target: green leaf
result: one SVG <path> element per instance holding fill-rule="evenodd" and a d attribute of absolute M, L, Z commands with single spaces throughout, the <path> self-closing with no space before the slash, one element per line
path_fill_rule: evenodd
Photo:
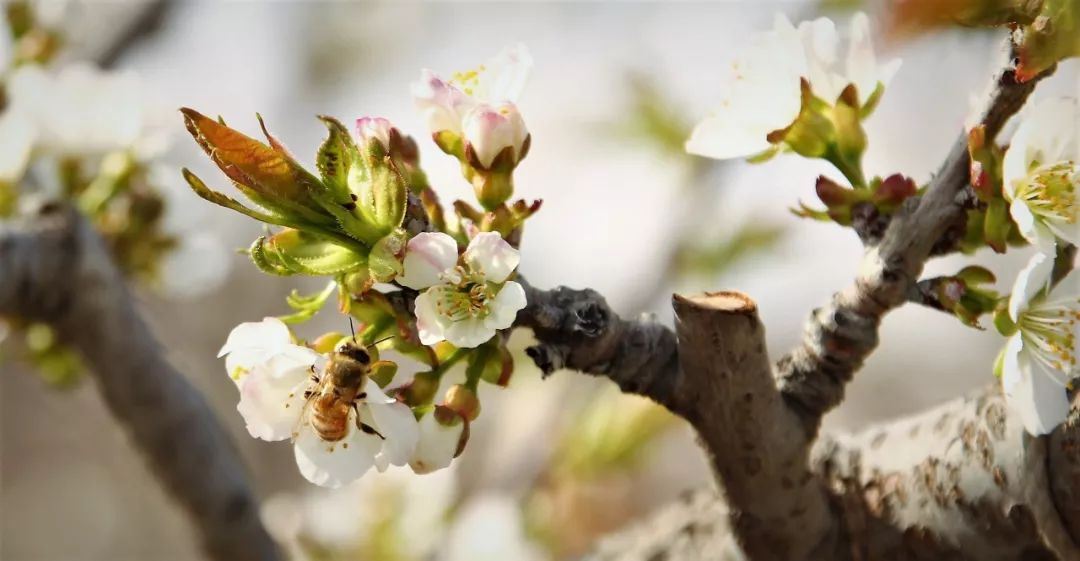
<path fill-rule="evenodd" d="M 277 259 L 282 266 L 295 274 L 322 275 L 338 275 L 359 269 L 367 265 L 367 255 L 301 230 L 287 229 L 264 240 L 262 250 L 270 258 Z"/>
<path fill-rule="evenodd" d="M 295 216 L 307 222 L 324 225 L 333 224 L 334 220 L 309 195 L 309 186 L 318 181 L 292 159 L 286 151 L 275 149 L 188 108 L 182 108 L 182 112 L 188 130 L 214 163 L 250 198 L 261 206 L 284 216 Z"/>
<path fill-rule="evenodd" d="M 329 134 L 320 147 L 316 160 L 316 166 L 320 173 L 324 184 L 332 194 L 338 195 L 345 203 L 349 198 L 349 191 L 347 185 L 347 176 L 354 163 L 359 161 L 359 153 L 351 134 L 340 122 L 330 116 L 318 116 L 327 127 Z"/>

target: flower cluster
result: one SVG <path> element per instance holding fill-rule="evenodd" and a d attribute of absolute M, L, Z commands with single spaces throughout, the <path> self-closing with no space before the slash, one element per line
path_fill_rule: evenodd
<path fill-rule="evenodd" d="M 1007 304 L 1007 314 L 999 313 L 998 329 L 1009 339 L 998 363 L 998 370 L 1007 400 L 1019 414 L 1029 432 L 1036 435 L 1048 433 L 1065 420 L 1069 407 L 1066 391 L 1072 379 L 1080 375 L 1077 342 L 1080 337 L 1080 273 L 1074 270 L 1058 280 L 1052 278 L 1058 247 L 1080 244 L 1080 110 L 1074 98 L 1052 98 L 1035 105 L 1017 129 L 1002 159 L 1002 189 L 1017 232 L 1037 250 L 1026 267 L 1018 276 Z"/>
<path fill-rule="evenodd" d="M 697 125 L 686 144 L 687 152 L 713 158 L 724 159 L 770 154 L 783 147 L 805 156 L 828 158 L 855 183 L 863 182 L 858 168 L 865 141 L 859 122 L 873 110 L 886 86 L 899 67 L 899 60 L 879 65 L 873 48 L 868 18 L 860 13 L 852 19 L 848 51 L 841 56 L 837 31 L 831 19 L 822 18 L 794 26 L 784 15 L 777 15 L 772 30 L 755 36 L 729 67 L 720 102 L 712 113 Z"/>
<path fill-rule="evenodd" d="M 524 221 L 539 208 L 539 202 L 511 201 L 513 171 L 527 152 L 530 138 L 515 103 L 532 62 L 521 45 L 508 49 L 477 70 L 458 74 L 446 82 L 427 70 L 412 88 L 417 106 L 429 124 L 436 145 L 458 158 L 483 210 L 456 200 L 452 216 L 444 210 L 421 168 L 417 143 L 382 117 L 359 117 L 352 132 L 331 117 L 320 117 L 330 133 L 316 155 L 317 175 L 306 170 L 260 120 L 265 144 L 191 109 L 182 110 L 188 130 L 208 155 L 251 202 L 246 204 L 213 190 L 186 169 L 183 176 L 199 197 L 279 228 L 254 241 L 248 252 L 255 266 L 270 274 L 323 276 L 332 279 L 326 290 L 313 295 L 294 294 L 287 299 L 293 314 L 237 327 L 222 350 L 227 369 L 240 388 L 240 410 L 253 437 L 268 440 L 292 439 L 301 473 L 316 485 L 337 486 L 361 476 L 373 466 L 380 470 L 407 463 L 419 474 L 447 467 L 468 441 L 469 426 L 480 414 L 478 387 L 481 381 L 506 386 L 513 370 L 513 360 L 499 332 L 510 328 L 527 301 L 524 287 L 514 280 L 520 259 L 518 250 Z M 324 306 L 336 289 L 340 311 L 360 323 L 354 337 L 325 333 L 306 346 L 295 342 L 287 324 L 307 321 Z M 379 349 L 391 350 L 420 363 L 422 370 L 406 383 L 387 389 L 397 365 L 373 360 Z M 466 365 L 465 382 L 444 388 L 444 374 L 459 361 Z M 341 375 L 345 363 L 364 370 L 363 381 Z"/>

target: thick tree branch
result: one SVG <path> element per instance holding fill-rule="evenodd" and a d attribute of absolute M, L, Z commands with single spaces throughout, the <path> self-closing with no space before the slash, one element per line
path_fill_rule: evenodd
<path fill-rule="evenodd" d="M 1073 418 L 1049 439 L 1031 438 L 1007 408 L 998 386 L 993 385 L 969 396 L 945 403 L 920 414 L 872 426 L 852 435 L 822 436 L 813 452 L 813 480 L 826 487 L 833 506 L 843 524 L 834 551 L 822 552 L 816 559 L 859 560 L 956 560 L 999 561 L 1080 558 L 1080 553 L 1062 521 L 1063 508 L 1077 510 L 1071 494 L 1062 496 L 1054 481 L 1058 455 L 1072 455 L 1062 479 L 1075 478 L 1080 425 Z M 702 489 L 638 525 L 602 541 L 588 559 L 610 561 L 758 559 L 740 546 L 733 531 L 733 500 Z"/>
<path fill-rule="evenodd" d="M 751 560 L 781 560 L 817 558 L 832 542 L 833 520 L 822 484 L 807 470 L 810 444 L 804 436 L 800 419 L 785 404 L 776 385 L 765 343 L 765 332 L 753 301 L 740 293 L 722 292 L 693 297 L 675 296 L 673 301 L 683 377 L 677 394 L 685 417 L 698 431 L 708 453 L 722 494 L 733 514 L 731 518 L 736 539 Z"/>
<path fill-rule="evenodd" d="M 814 311 L 807 323 L 802 343 L 778 363 L 781 388 L 789 403 L 804 417 L 809 433 L 816 433 L 822 416 L 842 401 L 844 388 L 878 343 L 878 327 L 884 315 L 905 302 L 911 286 L 918 280 L 925 263 L 943 239 L 950 239 L 949 231 L 963 225 L 966 196 L 965 192 L 969 184 L 969 162 L 966 134 L 961 134 L 923 196 L 909 199 L 892 219 L 880 243 L 868 249 L 853 285 L 835 294 L 828 304 Z M 980 120 L 985 129 L 987 141 L 992 141 L 1008 119 L 1021 108 L 1039 80 L 1050 72 L 1024 83 L 1018 83 L 1010 66 L 995 79 L 996 84 Z"/>
<path fill-rule="evenodd" d="M 245 470 L 233 445 L 199 393 L 165 359 L 149 328 L 136 311 L 123 279 L 93 227 L 71 206 L 52 204 L 28 220 L 0 223 L 0 314 L 51 324 L 64 342 L 81 353 L 92 371 L 109 410 L 127 429 L 159 479 L 188 511 L 210 557 L 220 560 L 277 560 L 277 548 L 260 522 L 257 503 L 247 483 Z"/>

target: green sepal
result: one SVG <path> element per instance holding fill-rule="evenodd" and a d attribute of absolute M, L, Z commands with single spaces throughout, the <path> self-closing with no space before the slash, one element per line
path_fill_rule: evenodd
<path fill-rule="evenodd" d="M 1007 299 L 1001 299 L 998 303 L 994 311 L 993 322 L 995 329 L 1002 335 L 1008 337 L 1013 335 L 1018 331 L 1018 327 L 1009 315 L 1007 303 Z"/>
<path fill-rule="evenodd" d="M 348 186 L 351 192 L 357 196 L 356 209 L 362 220 L 371 225 L 381 236 L 400 226 L 404 220 L 409 189 L 407 184 L 391 158 L 385 157 L 379 159 L 370 159 L 367 167 L 355 165 L 351 168 L 348 177 Z"/>
<path fill-rule="evenodd" d="M 377 361 L 372 363 L 369 378 L 381 387 L 387 386 L 393 379 L 397 373 L 398 367 L 396 363 L 389 361 Z"/>
<path fill-rule="evenodd" d="M 371 276 L 377 282 L 389 283 L 403 272 L 403 259 L 406 247 L 407 233 L 400 228 L 393 231 L 382 238 L 372 247 L 368 263 Z"/>
<path fill-rule="evenodd" d="M 448 130 L 444 130 L 434 134 L 433 139 L 437 146 L 445 153 L 453 156 L 462 161 L 465 161 L 465 150 L 463 138 L 459 135 Z"/>
<path fill-rule="evenodd" d="M 985 212 L 983 227 L 984 239 L 987 245 L 991 247 L 996 253 L 1005 253 L 1010 231 L 1013 225 L 1009 212 L 1007 203 L 1003 198 L 997 197 L 989 202 Z"/>
<path fill-rule="evenodd" d="M 512 355 L 505 346 L 500 337 L 496 336 L 473 350 L 467 357 L 466 380 L 466 385 L 475 388 L 475 383 L 480 380 L 503 387 L 509 385 L 514 365 Z"/>

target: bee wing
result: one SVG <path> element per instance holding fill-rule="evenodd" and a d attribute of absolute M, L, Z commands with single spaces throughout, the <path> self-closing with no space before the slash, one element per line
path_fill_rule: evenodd
<path fill-rule="evenodd" d="M 293 428 L 291 435 L 291 441 L 295 442 L 300 433 L 305 427 L 311 423 L 311 418 L 313 407 L 313 403 L 318 395 L 317 391 L 312 390 L 312 394 L 305 400 L 300 416 Z"/>

